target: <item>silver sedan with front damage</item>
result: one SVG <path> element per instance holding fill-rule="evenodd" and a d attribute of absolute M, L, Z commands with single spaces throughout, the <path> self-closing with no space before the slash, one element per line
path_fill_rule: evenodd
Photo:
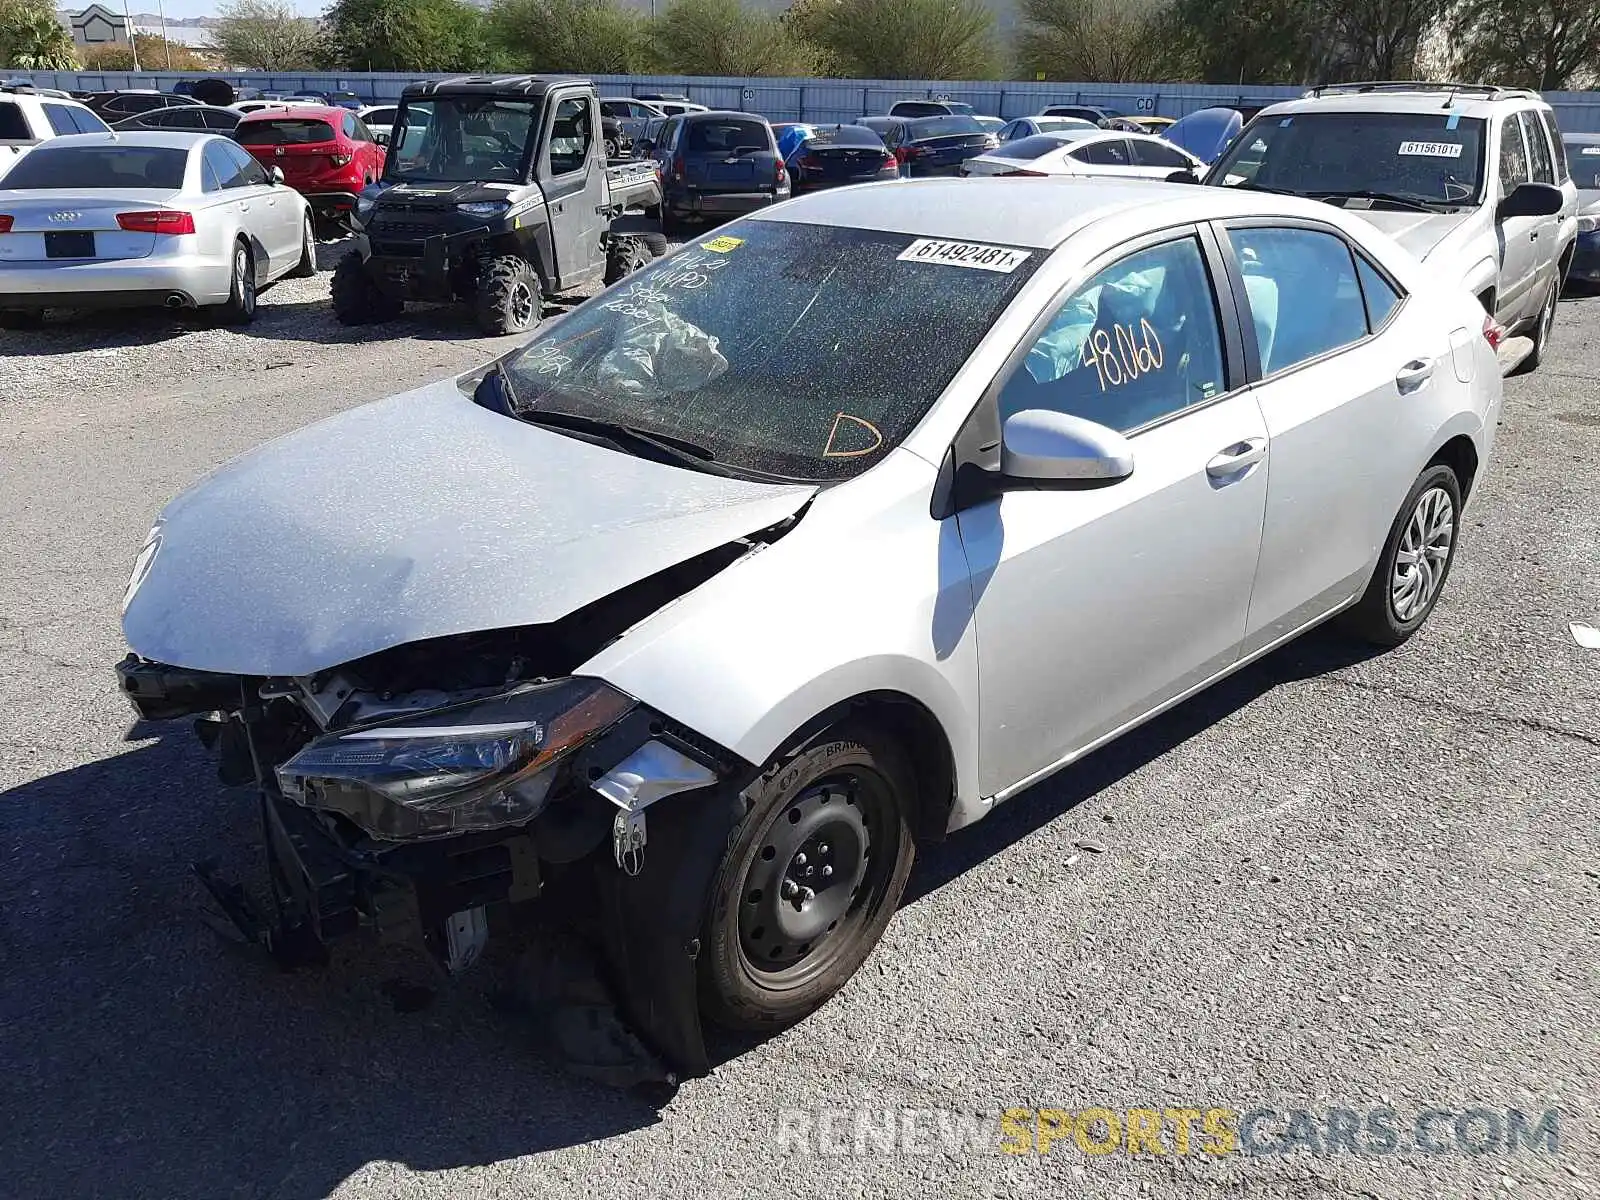
<path fill-rule="evenodd" d="M 287 275 L 315 274 L 315 241 L 306 201 L 229 139 L 200 133 L 120 132 L 58 137 L 30 151 L 0 182 L 0 316 L 10 326 L 35 322 L 44 309 L 158 306 L 206 310 L 226 322 L 242 323 L 254 319 L 258 289 Z"/>
<path fill-rule="evenodd" d="M 1382 646 L 1405 641 L 1435 608 L 1492 445 L 1502 388 L 1481 308 L 1355 215 L 1291 197 L 1140 182 L 966 180 L 866 186 L 807 197 L 724 227 L 590 300 L 487 369 L 342 414 L 247 454 L 169 504 L 143 547 L 126 595 L 122 687 L 147 719 L 197 714 L 226 780 L 258 789 L 273 892 L 271 911 L 248 909 L 233 884 L 207 877 L 240 926 L 284 957 L 320 957 L 335 934 L 418 922 L 452 971 L 477 958 L 494 908 L 527 897 L 592 932 L 632 1027 L 676 1073 L 706 1069 L 700 1014 L 727 1026 L 776 1030 L 822 1005 L 864 962 L 902 897 L 917 838 L 939 838 L 985 816 L 996 804 L 1330 616 Z"/>

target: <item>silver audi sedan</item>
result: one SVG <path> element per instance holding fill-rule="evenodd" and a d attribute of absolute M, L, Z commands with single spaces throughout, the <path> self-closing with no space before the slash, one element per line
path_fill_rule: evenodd
<path fill-rule="evenodd" d="M 316 243 L 306 202 L 228 138 L 199 133 L 119 132 L 59 137 L 37 146 L 0 180 L 0 320 L 11 326 L 35 322 L 45 308 L 159 307 L 209 310 L 225 322 L 247 322 L 255 316 L 258 289 L 286 275 L 314 275 Z"/>
<path fill-rule="evenodd" d="M 706 1068 L 699 1014 L 731 1026 L 770 1030 L 801 1018 L 836 992 L 869 954 L 902 897 L 917 840 L 952 834 L 1053 772 L 1330 617 L 1381 646 L 1412 637 L 1436 607 L 1492 450 L 1502 391 L 1491 326 L 1473 296 L 1438 279 L 1356 214 L 1288 196 L 1135 181 L 973 179 L 869 185 L 806 196 L 721 228 L 591 299 L 488 368 L 335 416 L 240 458 L 168 505 L 141 551 L 126 593 L 121 687 L 147 719 L 196 715 L 226 778 L 257 788 L 274 901 L 247 913 L 229 882 L 207 879 L 242 929 L 283 957 L 319 959 L 342 932 L 416 917 L 445 967 L 462 971 L 478 957 L 493 909 L 540 895 L 549 920 L 573 919 L 602 945 L 619 999 L 644 1041 L 678 1072 Z"/>

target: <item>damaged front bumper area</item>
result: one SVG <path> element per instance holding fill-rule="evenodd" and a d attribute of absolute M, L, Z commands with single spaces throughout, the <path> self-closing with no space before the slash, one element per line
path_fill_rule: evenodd
<path fill-rule="evenodd" d="M 121 688 L 142 718 L 158 722 L 192 715 L 200 739 L 218 753 L 222 782 L 256 789 L 270 898 L 264 907 L 205 863 L 195 867 L 234 938 L 262 945 L 285 967 L 326 962 L 331 942 L 366 928 L 389 940 L 421 939 L 446 970 L 458 974 L 479 959 L 495 913 L 539 913 L 592 938 L 618 1007 L 643 1043 L 678 1077 L 710 1069 L 698 1016 L 695 956 L 713 876 L 743 807 L 738 794 L 754 768 L 596 678 L 519 679 L 516 666 L 449 690 L 398 685 L 391 651 L 371 662 L 295 679 L 224 675 L 169 666 L 130 655 L 116 668 Z M 458 663 L 474 645 L 444 639 L 409 662 L 407 674 L 442 658 Z"/>

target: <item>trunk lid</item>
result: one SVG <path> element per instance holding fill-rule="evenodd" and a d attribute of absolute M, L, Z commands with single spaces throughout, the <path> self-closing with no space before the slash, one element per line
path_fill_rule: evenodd
<path fill-rule="evenodd" d="M 104 261 L 147 257 L 154 249 L 159 234 L 123 231 L 117 221 L 118 213 L 141 212 L 182 207 L 179 193 L 166 189 L 124 189 L 87 196 L 82 189 L 32 189 L 25 191 L 0 192 L 0 213 L 13 217 L 11 232 L 0 234 L 0 264 L 51 261 Z"/>

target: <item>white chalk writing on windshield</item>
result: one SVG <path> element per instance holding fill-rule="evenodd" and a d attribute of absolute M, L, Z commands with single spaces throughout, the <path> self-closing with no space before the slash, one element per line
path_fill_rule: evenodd
<path fill-rule="evenodd" d="M 546 344 L 529 348 L 524 356 L 520 365 L 538 375 L 559 377 L 571 366 L 573 361 L 571 357 L 562 353 L 560 345 Z"/>

